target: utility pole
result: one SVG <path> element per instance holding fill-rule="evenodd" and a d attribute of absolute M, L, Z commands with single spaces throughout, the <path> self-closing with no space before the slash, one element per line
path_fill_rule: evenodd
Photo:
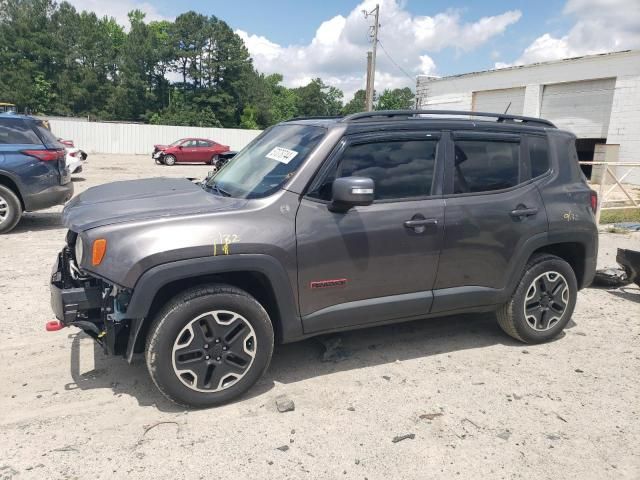
<path fill-rule="evenodd" d="M 373 44 L 372 52 L 370 52 L 371 64 L 368 63 L 367 78 L 366 111 L 373 111 L 373 104 L 375 88 L 375 79 L 376 57 L 378 39 L 379 19 L 379 6 L 377 3 L 376 6 L 371 12 L 363 11 L 365 18 L 374 15 L 374 23 L 372 27 L 370 27 L 370 37 L 372 38 Z"/>
<path fill-rule="evenodd" d="M 367 71 L 366 78 L 365 101 L 365 111 L 371 111 L 371 106 L 373 101 L 370 97 L 371 76 L 372 56 L 372 52 L 368 50 L 367 55 Z"/>

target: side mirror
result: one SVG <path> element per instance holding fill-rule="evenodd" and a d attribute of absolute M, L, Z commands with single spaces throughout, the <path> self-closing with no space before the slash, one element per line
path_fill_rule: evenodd
<path fill-rule="evenodd" d="M 343 177 L 335 180 L 332 185 L 332 201 L 329 205 L 329 210 L 336 212 L 347 212 L 351 207 L 358 206 L 366 206 L 373 203 L 375 190 L 374 182 L 371 178 L 361 177 Z"/>
<path fill-rule="evenodd" d="M 178 148 L 178 149 L 182 150 L 183 149 L 183 145 L 179 145 Z"/>

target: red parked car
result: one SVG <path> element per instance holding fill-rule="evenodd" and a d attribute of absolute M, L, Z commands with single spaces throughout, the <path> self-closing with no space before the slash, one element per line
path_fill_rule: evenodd
<path fill-rule="evenodd" d="M 170 166 L 177 162 L 182 163 L 204 163 L 216 165 L 219 159 L 219 155 L 230 150 L 229 146 L 223 145 L 208 139 L 194 138 L 187 138 L 178 140 L 169 145 L 154 145 L 154 150 L 151 157 L 158 163 L 163 163 Z"/>

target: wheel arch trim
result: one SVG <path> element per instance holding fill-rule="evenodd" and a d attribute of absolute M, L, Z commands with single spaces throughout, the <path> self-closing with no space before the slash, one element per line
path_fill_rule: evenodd
<path fill-rule="evenodd" d="M 19 200 L 23 209 L 25 208 L 24 200 L 22 191 L 23 187 L 22 183 L 19 177 L 11 173 L 4 170 L 0 170 L 0 185 L 4 185 L 11 189 L 15 193 Z M 7 179 L 6 183 L 3 179 Z"/>
<path fill-rule="evenodd" d="M 247 271 L 262 274 L 269 282 L 276 300 L 276 306 L 279 317 L 279 326 L 283 340 L 302 336 L 302 326 L 293 289 L 284 267 L 273 256 L 262 254 L 241 254 L 225 256 L 192 258 L 159 265 L 146 271 L 136 283 L 124 317 L 132 320 L 126 355 L 127 359 L 131 361 L 136 343 L 144 324 L 151 320 L 147 317 L 157 293 L 165 286 L 173 282 L 203 276 Z"/>

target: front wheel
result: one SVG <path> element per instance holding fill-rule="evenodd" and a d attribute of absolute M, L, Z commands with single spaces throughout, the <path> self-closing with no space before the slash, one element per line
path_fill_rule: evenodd
<path fill-rule="evenodd" d="M 562 331 L 569 321 L 573 313 L 577 297 L 577 282 L 575 274 L 571 266 L 564 260 L 554 255 L 542 254 L 533 257 L 527 264 L 523 275 L 511 299 L 497 311 L 498 323 L 506 333 L 516 339 L 526 343 L 540 343 L 548 341 L 554 338 Z"/>
<path fill-rule="evenodd" d="M 211 165 L 217 166 L 219 160 L 219 156 L 217 155 L 213 155 L 209 162 L 210 166 Z"/>
<path fill-rule="evenodd" d="M 173 166 L 176 162 L 176 158 L 172 155 L 165 155 L 163 160 L 165 165 L 169 166 Z"/>
<path fill-rule="evenodd" d="M 159 312 L 150 328 L 146 349 L 146 361 L 149 372 L 155 384 L 167 398 L 181 405 L 201 408 L 223 404 L 239 396 L 251 387 L 266 371 L 273 352 L 274 336 L 272 325 L 268 315 L 260 303 L 245 291 L 226 285 L 209 285 L 190 289 L 180 294 L 171 301 Z"/>

